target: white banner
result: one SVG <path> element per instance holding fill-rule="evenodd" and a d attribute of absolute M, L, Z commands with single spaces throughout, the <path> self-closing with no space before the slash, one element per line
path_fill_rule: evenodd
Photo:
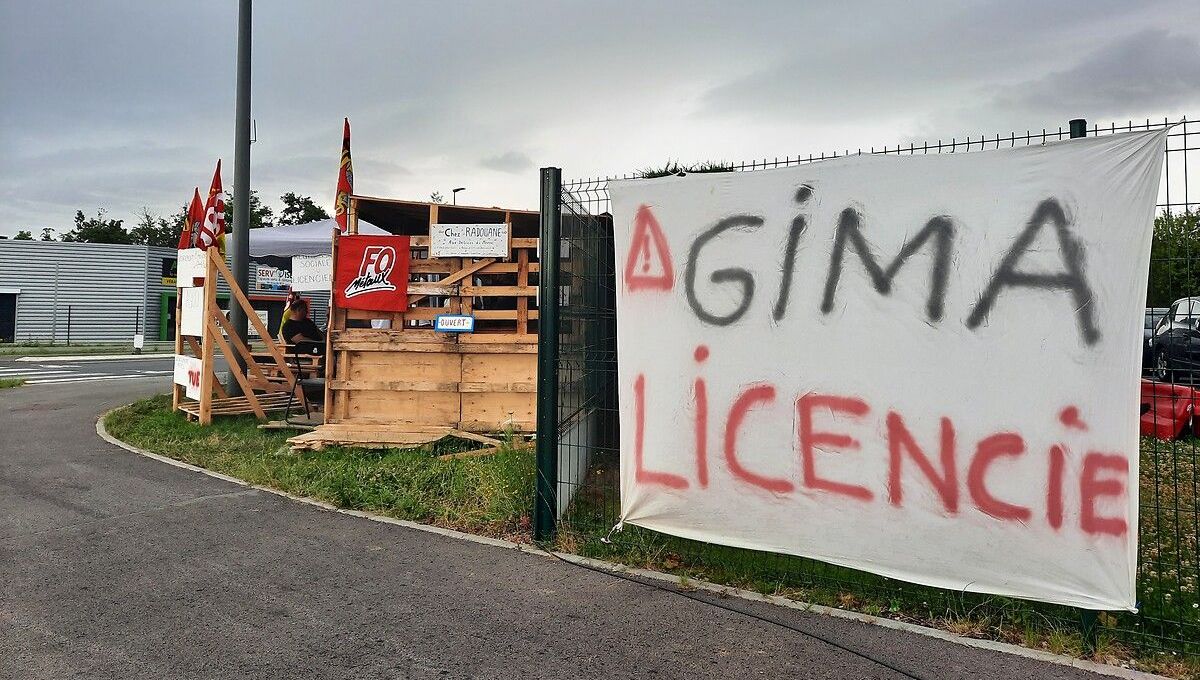
<path fill-rule="evenodd" d="M 203 363 L 200 358 L 184 355 L 175 355 L 174 360 L 173 383 L 185 387 L 185 395 L 189 398 L 200 399 L 200 381 Z"/>
<path fill-rule="evenodd" d="M 178 249 L 176 276 L 177 287 L 192 287 L 196 279 L 203 280 L 207 272 L 206 251 L 198 248 Z"/>
<path fill-rule="evenodd" d="M 180 334 L 186 336 L 202 336 L 204 327 L 204 288 L 183 288 L 179 290 L 181 302 Z"/>
<path fill-rule="evenodd" d="M 333 270 L 332 255 L 320 255 L 316 256 L 293 256 L 292 261 L 292 290 L 297 292 L 314 291 L 320 291 L 329 292 L 332 287 L 332 276 Z"/>
<path fill-rule="evenodd" d="M 853 157 L 773 170 L 610 182 L 620 279 L 617 296 L 623 521 L 687 538 L 754 549 L 795 554 L 936 587 L 1013 596 L 1096 609 L 1133 609 L 1137 542 L 1139 361 L 1152 226 L 1164 148 L 1165 131 L 1107 136 L 995 151 L 947 155 Z"/>
<path fill-rule="evenodd" d="M 434 224 L 430 226 L 430 236 L 429 257 L 465 257 L 482 258 L 486 257 L 507 258 L 509 254 L 510 236 L 508 223 L 497 224 Z"/>

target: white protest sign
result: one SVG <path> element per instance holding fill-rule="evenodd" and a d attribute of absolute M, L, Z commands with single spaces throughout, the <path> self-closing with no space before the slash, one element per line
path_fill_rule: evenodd
<path fill-rule="evenodd" d="M 332 276 L 333 272 L 332 255 L 319 255 L 317 256 L 293 256 L 292 261 L 292 290 L 297 292 L 314 291 L 330 291 L 332 286 Z"/>
<path fill-rule="evenodd" d="M 505 223 L 498 224 L 434 224 L 430 226 L 430 236 L 429 257 L 462 257 L 483 258 L 487 257 L 506 258 L 510 255 L 509 225 Z"/>
<path fill-rule="evenodd" d="M 1151 233 L 1166 135 L 1163 131 L 1106 136 L 988 152 L 929 156 L 861 156 L 773 170 L 610 182 L 618 263 L 617 312 L 623 521 L 691 539 L 802 556 L 937 587 L 1012 596 L 1095 609 L 1133 609 L 1137 542 L 1139 361 Z"/>
<path fill-rule="evenodd" d="M 174 360 L 173 382 L 185 387 L 185 393 L 188 398 L 199 399 L 200 395 L 201 374 L 203 365 L 201 359 L 185 355 L 175 355 Z"/>
<path fill-rule="evenodd" d="M 206 257 L 206 251 L 197 248 L 177 250 L 178 256 L 176 274 L 177 287 L 192 287 L 197 279 L 203 280 L 206 275 L 207 266 Z"/>
<path fill-rule="evenodd" d="M 179 292 L 181 300 L 180 334 L 186 336 L 199 336 L 203 334 L 204 322 L 204 288 L 181 288 Z"/>

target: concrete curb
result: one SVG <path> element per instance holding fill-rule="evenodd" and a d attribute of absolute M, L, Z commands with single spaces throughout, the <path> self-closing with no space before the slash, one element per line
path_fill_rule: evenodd
<path fill-rule="evenodd" d="M 180 468 L 326 510 L 376 522 L 398 526 L 456 539 L 543 556 L 610 572 L 678 585 L 680 581 L 678 576 L 560 552 L 551 553 L 537 546 L 481 536 L 455 530 L 393 518 L 369 512 L 344 509 L 312 497 L 300 496 L 259 485 L 134 447 L 113 437 L 104 428 L 104 419 L 118 407 L 102 414 L 96 422 L 96 432 L 101 439 L 124 450 Z M 695 589 L 754 602 L 767 603 L 786 608 L 865 623 L 939 639 L 963 646 L 1009 654 L 1056 665 L 1071 667 L 1107 676 L 1135 680 L 1172 680 L 1163 676 L 1000 642 L 962 637 L 947 631 L 895 620 L 739 589 L 689 578 L 688 586 Z"/>
<path fill-rule="evenodd" d="M 170 353 L 158 353 L 154 354 L 95 355 L 86 354 L 82 355 L 29 355 L 16 358 L 15 362 L 31 362 L 44 363 L 67 362 L 100 361 L 113 361 L 120 360 L 125 361 L 136 360 L 169 358 L 175 356 Z"/>

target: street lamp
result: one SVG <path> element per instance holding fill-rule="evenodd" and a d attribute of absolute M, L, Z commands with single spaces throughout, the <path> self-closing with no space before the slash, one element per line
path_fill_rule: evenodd
<path fill-rule="evenodd" d="M 458 192 L 465 190 L 465 187 L 460 187 L 452 189 L 452 205 L 456 205 L 456 197 Z"/>

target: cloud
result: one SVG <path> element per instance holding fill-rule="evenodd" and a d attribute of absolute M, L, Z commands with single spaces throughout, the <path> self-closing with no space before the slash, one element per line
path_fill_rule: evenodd
<path fill-rule="evenodd" d="M 485 158 L 480 161 L 480 165 L 486 168 L 496 171 L 515 174 L 525 171 L 533 166 L 533 162 L 526 154 L 515 151 L 509 151 L 500 155 Z"/>
<path fill-rule="evenodd" d="M 1200 5 L 1193 0 L 1062 0 L 928 0 L 917 13 L 906 4 L 877 0 L 849 4 L 768 0 L 747 4 L 716 0 L 614 1 L 600 4 L 470 0 L 454 3 L 396 3 L 389 0 L 256 2 L 254 14 L 253 110 L 258 136 L 251 150 L 251 185 L 273 208 L 282 192 L 297 191 L 328 207 L 332 199 L 344 115 L 351 119 L 356 192 L 415 199 L 467 185 L 472 203 L 534 209 L 538 203 L 537 163 L 562 167 L 565 177 L 617 175 L 673 158 L 685 162 L 806 154 L 909 140 L 1063 124 L 1071 117 L 1197 115 L 1197 40 L 1178 26 L 1200 25 Z M 236 3 L 91 3 L 68 0 L 0 2 L 0 235 L 22 228 L 68 228 L 75 210 L 106 207 L 113 217 L 133 219 L 138 206 L 169 214 L 195 185 L 207 186 L 215 159 L 224 158 L 226 186 L 232 186 Z"/>

